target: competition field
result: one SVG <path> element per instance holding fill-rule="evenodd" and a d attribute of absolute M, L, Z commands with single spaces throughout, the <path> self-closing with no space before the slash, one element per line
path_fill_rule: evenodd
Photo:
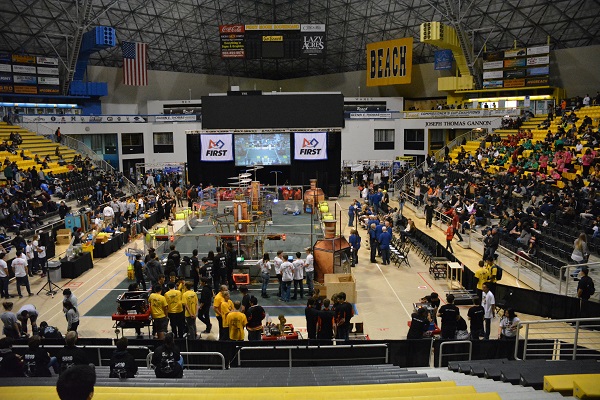
<path fill-rule="evenodd" d="M 253 165 L 285 165 L 290 164 L 290 161 L 288 152 L 284 150 L 278 150 L 271 148 L 251 148 L 247 150 L 245 155 L 236 156 L 236 165 L 240 166 Z"/>

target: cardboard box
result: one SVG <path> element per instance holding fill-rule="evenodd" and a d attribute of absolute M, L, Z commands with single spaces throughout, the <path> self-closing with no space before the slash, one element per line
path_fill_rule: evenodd
<path fill-rule="evenodd" d="M 324 274 L 324 285 L 327 289 L 326 291 L 329 297 L 335 293 L 344 292 L 346 295 L 346 301 L 352 303 L 356 303 L 357 299 L 356 282 L 352 274 Z"/>
<path fill-rule="evenodd" d="M 62 245 L 66 244 L 66 245 L 70 244 L 71 238 L 71 230 L 67 229 L 60 229 L 57 231 L 56 238 L 56 243 Z"/>

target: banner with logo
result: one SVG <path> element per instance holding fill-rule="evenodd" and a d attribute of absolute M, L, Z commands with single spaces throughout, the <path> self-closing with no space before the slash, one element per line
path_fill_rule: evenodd
<path fill-rule="evenodd" d="M 197 119 L 197 115 L 193 114 L 183 114 L 181 115 L 158 115 L 155 117 L 155 121 L 158 122 L 195 122 Z"/>
<path fill-rule="evenodd" d="M 448 70 L 452 69 L 453 57 L 452 50 L 445 49 L 447 50 L 439 50 L 435 51 L 434 56 L 434 70 Z"/>
<path fill-rule="evenodd" d="M 524 58 L 520 58 L 522 59 L 509 59 L 504 61 L 504 66 L 505 68 L 522 67 L 526 66 L 526 59 Z"/>
<path fill-rule="evenodd" d="M 245 27 L 241 24 L 231 24 L 227 25 L 220 25 L 219 27 L 221 51 L 221 58 L 237 58 L 241 59 L 245 58 Z"/>
<path fill-rule="evenodd" d="M 527 55 L 532 55 L 549 54 L 550 52 L 550 47 L 549 45 L 545 45 L 543 46 L 539 46 L 527 48 Z"/>
<path fill-rule="evenodd" d="M 142 123 L 147 121 L 143 117 L 135 115 L 124 115 L 112 116 L 108 115 L 100 116 L 66 115 L 22 115 L 23 122 L 73 123 Z M 54 93 L 52 87 L 40 88 L 40 93 Z"/>
<path fill-rule="evenodd" d="M 483 82 L 483 88 L 502 88 L 503 86 L 503 81 L 501 80 L 488 80 Z"/>
<path fill-rule="evenodd" d="M 0 72 L 12 72 L 12 66 L 9 64 L 0 64 Z"/>
<path fill-rule="evenodd" d="M 526 49 L 522 48 L 518 48 L 520 49 L 516 49 L 506 50 L 504 53 L 504 57 L 507 58 L 512 58 L 516 57 L 525 56 L 526 54 Z"/>
<path fill-rule="evenodd" d="M 301 57 L 306 58 L 325 58 L 326 42 L 326 35 L 325 24 L 301 24 Z"/>
<path fill-rule="evenodd" d="M 294 157 L 297 160 L 327 160 L 327 136 L 325 132 L 320 132 L 302 133 L 296 132 L 294 135 L 295 150 Z"/>
<path fill-rule="evenodd" d="M 500 69 L 504 67 L 504 65 L 503 61 L 491 61 L 487 62 L 484 62 L 483 64 L 483 68 L 484 70 L 495 69 Z"/>
<path fill-rule="evenodd" d="M 504 77 L 505 79 L 509 79 L 524 78 L 526 75 L 526 70 L 524 69 L 518 69 L 514 70 L 508 70 L 504 71 Z"/>
<path fill-rule="evenodd" d="M 504 52 L 502 51 L 496 51 L 494 52 L 485 52 L 483 57 L 484 61 L 494 61 L 503 60 L 504 56 Z"/>
<path fill-rule="evenodd" d="M 543 66 L 545 67 L 540 67 L 528 68 L 527 71 L 527 75 L 530 76 L 549 75 L 549 66 Z"/>
<path fill-rule="evenodd" d="M 415 111 L 405 112 L 405 118 L 416 119 L 447 118 L 470 118 L 483 117 L 481 118 L 509 115 L 513 115 L 517 116 L 520 115 L 520 110 L 515 108 L 505 108 L 503 109 L 474 109 L 452 110 Z M 495 81 L 487 81 L 491 83 Z"/>
<path fill-rule="evenodd" d="M 11 83 L 13 82 L 13 78 L 12 75 L 4 74 L 0 74 L 0 83 Z"/>
<path fill-rule="evenodd" d="M 57 63 L 59 62 L 58 58 L 48 57 L 37 57 L 37 64 L 48 65 L 52 65 L 56 66 L 60 65 Z"/>
<path fill-rule="evenodd" d="M 58 68 L 46 67 L 37 67 L 37 73 L 41 75 L 53 75 L 58 76 L 59 74 L 59 70 Z"/>
<path fill-rule="evenodd" d="M 201 161 L 216 162 L 222 162 L 233 161 L 233 134 L 222 134 L 218 135 L 208 134 L 203 134 L 201 137 Z"/>
<path fill-rule="evenodd" d="M 14 75 L 13 79 L 14 83 L 25 84 L 30 84 L 34 85 L 37 84 L 37 78 L 36 76 L 26 75 Z"/>
<path fill-rule="evenodd" d="M 539 65 L 549 64 L 549 56 L 547 55 L 548 56 L 532 57 L 528 58 L 527 60 L 527 64 L 528 66 Z"/>
<path fill-rule="evenodd" d="M 503 77 L 503 71 L 501 70 L 496 70 L 492 71 L 487 71 L 483 73 L 483 78 L 484 80 L 493 79 L 502 79 Z"/>
<path fill-rule="evenodd" d="M 382 86 L 400 84 L 407 84 L 411 83 L 413 41 L 412 36 L 407 38 L 397 39 L 367 44 L 367 77 L 366 82 L 367 86 Z"/>

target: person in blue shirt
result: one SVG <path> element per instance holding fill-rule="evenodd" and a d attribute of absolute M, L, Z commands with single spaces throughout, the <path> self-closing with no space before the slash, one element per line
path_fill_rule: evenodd
<path fill-rule="evenodd" d="M 390 252 L 391 234 L 388 230 L 386 226 L 382 226 L 382 233 L 378 236 L 379 246 L 381 250 L 382 264 L 385 265 L 390 265 Z"/>
<path fill-rule="evenodd" d="M 349 227 L 353 227 L 353 223 L 355 218 L 355 202 L 351 203 L 348 209 L 348 225 Z"/>
<path fill-rule="evenodd" d="M 355 266 L 358 262 L 358 250 L 360 249 L 361 245 L 361 238 L 356 229 L 352 229 L 351 234 L 349 238 L 349 242 L 351 246 L 352 258 L 352 266 Z"/>
<path fill-rule="evenodd" d="M 375 259 L 377 252 L 378 243 L 376 229 L 377 225 L 373 222 L 371 222 L 368 232 L 369 236 L 370 256 L 370 262 L 372 263 L 376 263 L 376 259 Z"/>

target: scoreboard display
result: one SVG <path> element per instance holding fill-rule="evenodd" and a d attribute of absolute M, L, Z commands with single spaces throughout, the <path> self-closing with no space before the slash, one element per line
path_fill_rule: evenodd
<path fill-rule="evenodd" d="M 262 59 L 288 59 L 311 58 L 324 58 L 326 48 L 326 32 L 324 24 L 263 24 L 245 25 L 238 24 L 234 25 L 219 25 L 219 30 L 221 42 L 221 59 L 245 59 L 249 60 Z"/>

